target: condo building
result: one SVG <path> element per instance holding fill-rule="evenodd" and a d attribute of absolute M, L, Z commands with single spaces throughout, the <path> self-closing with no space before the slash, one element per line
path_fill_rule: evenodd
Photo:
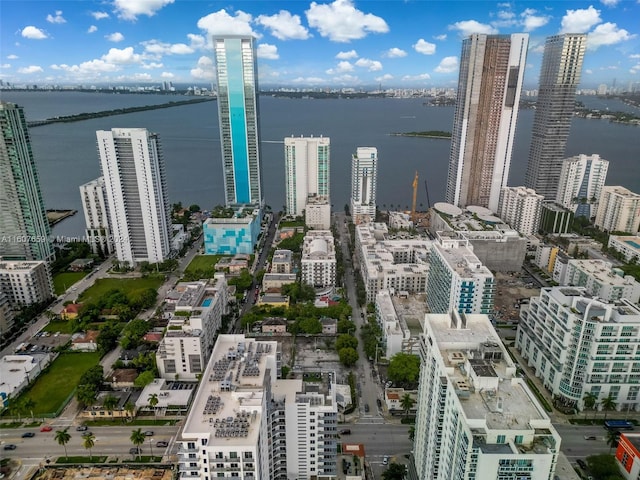
<path fill-rule="evenodd" d="M 316 197 L 324 199 L 329 204 L 330 188 L 330 139 L 326 137 L 291 137 L 284 138 L 285 169 L 286 214 L 293 217 L 303 216 L 307 207 L 308 197 Z"/>
<path fill-rule="evenodd" d="M 100 130 L 96 132 L 106 199 L 106 206 L 117 259 L 133 266 L 142 261 L 153 263 L 163 262 L 169 258 L 170 250 L 171 227 L 164 161 L 158 136 L 142 128 L 116 128 L 109 130 Z"/>
<path fill-rule="evenodd" d="M 245 254 L 249 255 L 253 254 L 260 233 L 262 218 L 262 210 L 259 208 L 244 208 L 239 205 L 231 218 L 208 218 L 203 222 L 204 253 L 210 255 L 214 254 L 226 255 Z"/>
<path fill-rule="evenodd" d="M 377 177 L 378 152 L 376 147 L 358 147 L 355 154 L 352 157 L 352 168 L 350 208 L 353 221 L 356 225 L 375 221 L 376 207 Z"/>
<path fill-rule="evenodd" d="M 630 262 L 635 258 L 637 263 L 640 258 L 640 236 L 610 235 L 609 238 L 608 247 L 616 250 L 621 253 L 626 261 Z"/>
<path fill-rule="evenodd" d="M 529 305 L 521 308 L 521 316 L 516 336 L 516 345 L 522 356 L 534 370 L 545 386 L 559 402 L 570 408 L 584 409 L 584 397 L 591 393 L 597 398 L 598 404 L 605 398 L 610 397 L 616 402 L 618 411 L 638 410 L 640 386 L 640 347 L 633 340 L 640 337 L 640 309 L 625 299 L 609 302 L 588 295 L 584 287 L 550 287 L 542 289 L 539 296 L 531 298 Z"/>
<path fill-rule="evenodd" d="M 14 308 L 36 304 L 48 301 L 54 296 L 52 279 L 50 271 L 46 262 L 42 261 L 0 261 L 0 290 L 6 297 L 9 304 Z"/>
<path fill-rule="evenodd" d="M 557 203 L 573 211 L 576 216 L 581 216 L 590 219 L 596 215 L 597 207 L 606 179 L 609 163 L 596 154 L 590 155 L 581 154 L 566 159 L 562 162 L 562 166 L 556 198 Z"/>
<path fill-rule="evenodd" d="M 528 34 L 497 35 L 474 34 L 464 40 L 462 46 L 456 105 L 452 135 L 446 194 L 446 201 L 457 206 L 479 205 L 497 212 L 501 188 L 507 185 L 519 106 L 519 101 L 524 74 L 528 41 Z"/>
<path fill-rule="evenodd" d="M 524 235 L 532 235 L 537 233 L 540 220 L 543 196 L 538 194 L 533 190 L 522 186 L 518 187 L 505 187 L 501 189 L 500 200 L 498 210 L 498 216 L 518 232 Z"/>
<path fill-rule="evenodd" d="M 546 201 L 554 201 L 558 193 L 558 184 L 565 156 L 565 150 L 575 106 L 575 95 L 580 79 L 587 39 L 587 34 L 567 33 L 548 37 L 546 40 L 540 73 L 538 94 L 534 119 L 532 137 L 525 179 L 525 185 L 544 197 Z"/>
<path fill-rule="evenodd" d="M 621 269 L 613 267 L 611 263 L 597 259 L 590 260 L 578 259 L 569 259 L 566 266 L 561 275 L 556 281 L 561 285 L 579 286 L 584 287 L 587 294 L 607 302 L 614 302 L 623 298 L 628 300 L 632 303 L 637 303 L 640 299 L 640 283 L 631 275 L 625 275 Z"/>
<path fill-rule="evenodd" d="M 217 85 L 217 98 L 225 196 L 226 205 L 241 204 L 262 205 L 263 197 L 261 175 L 258 94 L 258 77 L 255 41 L 252 36 L 229 35 L 213 38 Z"/>
<path fill-rule="evenodd" d="M 302 247 L 301 270 L 301 281 L 316 288 L 325 288 L 335 286 L 336 278 L 336 257 L 334 239 L 331 231 L 315 230 L 308 231 L 304 238 Z"/>
<path fill-rule="evenodd" d="M 454 313 L 427 314 L 424 323 L 424 332 L 420 339 L 420 356 L 421 362 L 415 430 L 414 457 L 418 478 L 438 480 L 461 479 L 497 479 L 526 478 L 532 480 L 546 480 L 553 478 L 560 449 L 561 439 L 544 410 L 524 380 L 516 374 L 516 367 L 496 333 L 487 315 L 472 315 Z"/>
<path fill-rule="evenodd" d="M 375 300 L 375 310 L 376 320 L 382 331 L 382 337 L 381 344 L 384 350 L 384 357 L 389 358 L 398 353 L 419 354 L 419 337 L 422 332 L 422 325 L 426 311 L 426 294 L 410 294 L 405 291 L 397 292 L 386 288 L 377 293 Z"/>
<path fill-rule="evenodd" d="M 438 232 L 437 241 L 432 244 L 429 261 L 430 267 L 426 288 L 427 298 L 427 306 L 431 313 L 446 313 L 452 311 L 469 314 L 484 314 L 488 315 L 493 313 L 493 302 L 495 291 L 495 280 L 491 271 L 473 254 L 473 249 L 468 240 L 454 233 L 444 232 Z"/>
<path fill-rule="evenodd" d="M 14 327 L 14 321 L 15 315 L 8 298 L 4 291 L 0 290 L 0 337 L 5 339 L 5 335 Z"/>
<path fill-rule="evenodd" d="M 93 253 L 107 256 L 113 252 L 114 248 L 114 244 L 109 224 L 109 216 L 104 177 L 100 177 L 80 186 L 80 193 L 86 225 L 85 234 Z"/>
<path fill-rule="evenodd" d="M 0 149 L 0 255 L 4 260 L 53 261 L 54 253 L 51 242 L 49 225 L 39 183 L 39 178 L 31 146 L 31 142 L 23 108 L 12 103 L 0 102 L 0 130 L 1 134 Z"/>
<path fill-rule="evenodd" d="M 635 193 L 622 186 L 605 186 L 602 191 L 594 224 L 600 229 L 611 232 L 623 232 L 635 234 L 640 230 L 640 194 Z"/>

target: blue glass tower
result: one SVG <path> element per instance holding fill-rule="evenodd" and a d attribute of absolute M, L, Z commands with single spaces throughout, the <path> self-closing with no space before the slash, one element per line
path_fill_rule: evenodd
<path fill-rule="evenodd" d="M 261 168 L 259 150 L 259 116 L 257 100 L 258 87 L 257 80 L 257 68 L 254 38 L 250 36 L 223 36 L 214 39 L 218 93 L 218 109 L 226 205 L 241 204 L 262 204 Z"/>

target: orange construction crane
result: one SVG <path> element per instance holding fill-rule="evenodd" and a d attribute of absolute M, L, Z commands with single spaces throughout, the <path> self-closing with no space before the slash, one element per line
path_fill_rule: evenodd
<path fill-rule="evenodd" d="M 415 225 L 416 215 L 416 205 L 417 199 L 418 177 L 418 173 L 416 170 L 414 179 L 412 184 L 413 190 L 412 207 L 411 214 L 411 218 Z"/>

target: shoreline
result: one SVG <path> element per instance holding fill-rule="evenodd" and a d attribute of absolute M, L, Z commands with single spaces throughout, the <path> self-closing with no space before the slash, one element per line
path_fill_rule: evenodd
<path fill-rule="evenodd" d="M 450 133 L 448 136 L 444 135 L 430 134 L 426 132 L 422 133 L 417 132 L 415 133 L 412 132 L 408 133 L 399 133 L 390 133 L 389 136 L 410 137 L 424 138 L 437 139 L 446 139 L 450 141 L 451 137 Z"/>

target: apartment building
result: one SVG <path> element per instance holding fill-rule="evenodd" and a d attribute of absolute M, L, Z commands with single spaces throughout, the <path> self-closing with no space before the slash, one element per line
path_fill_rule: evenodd
<path fill-rule="evenodd" d="M 537 233 L 540 219 L 543 196 L 538 194 L 532 189 L 521 186 L 519 187 L 504 187 L 501 189 L 499 205 L 497 212 L 498 216 L 518 232 L 524 235 L 532 235 Z"/>
<path fill-rule="evenodd" d="M 608 247 L 616 250 L 622 254 L 627 262 L 629 262 L 633 259 L 640 260 L 640 236 L 622 236 L 610 235 L 609 238 Z"/>
<path fill-rule="evenodd" d="M 322 198 L 330 206 L 329 196 L 330 192 L 330 139 L 326 137 L 292 137 L 284 138 L 286 215 L 294 217 L 302 216 L 305 212 L 309 198 Z M 328 229 L 328 225 L 322 229 Z"/>
<path fill-rule="evenodd" d="M 594 224 L 601 229 L 610 232 L 624 232 L 633 234 L 637 234 L 640 228 L 640 194 L 635 193 L 622 186 L 605 186 L 603 188 Z"/>
<path fill-rule="evenodd" d="M 30 305 L 47 301 L 54 296 L 51 274 L 47 263 L 43 261 L 0 261 L 0 290 L 7 298 L 10 305 L 14 308 Z"/>
<path fill-rule="evenodd" d="M 79 187 L 85 220 L 85 234 L 93 253 L 100 255 L 106 256 L 110 254 L 114 251 L 114 244 L 110 229 L 109 220 L 108 203 L 107 203 L 104 177 L 100 177 Z"/>
<path fill-rule="evenodd" d="M 308 231 L 304 238 L 302 249 L 301 270 L 303 282 L 317 288 L 324 288 L 334 286 L 336 281 L 336 258 L 334 240 L 331 231 L 325 230 Z"/>
<path fill-rule="evenodd" d="M 487 315 L 473 315 L 454 313 L 426 314 L 423 332 L 420 339 L 420 353 L 421 363 L 415 431 L 414 456 L 418 478 L 434 480 L 524 478 L 535 480 L 547 480 L 553 477 L 560 449 L 561 439 L 544 410 L 523 379 L 517 376 L 516 367 L 496 333 Z"/>
<path fill-rule="evenodd" d="M 640 299 L 640 284 L 632 275 L 625 275 L 621 269 L 615 267 L 609 262 L 597 259 L 592 260 L 576 259 L 570 259 L 567 263 L 567 267 L 558 281 L 561 285 L 581 286 L 586 288 L 586 293 L 607 302 L 613 302 L 623 298 L 628 300 L 632 303 L 637 303 Z"/>
<path fill-rule="evenodd" d="M 381 344 L 384 348 L 384 357 L 389 358 L 398 353 L 418 354 L 418 338 L 422 331 L 422 323 L 426 310 L 426 294 L 414 294 L 410 295 L 406 292 L 396 292 L 386 289 L 377 293 L 375 300 L 375 313 L 377 322 L 381 329 L 383 336 Z"/>
<path fill-rule="evenodd" d="M 598 398 L 598 402 L 610 396 L 617 404 L 617 410 L 638 410 L 640 386 L 640 348 L 634 340 L 640 336 L 640 309 L 627 300 L 608 302 L 589 296 L 584 287 L 551 287 L 542 289 L 539 296 L 531 298 L 529 306 L 522 306 L 516 338 L 516 346 L 548 390 L 566 406 L 584 409 L 584 396 L 589 392 Z"/>
<path fill-rule="evenodd" d="M 356 225 L 371 222 L 375 220 L 377 189 L 377 175 L 378 155 L 377 148 L 373 147 L 358 147 L 355 154 L 352 155 L 352 164 L 351 187 L 350 211 L 353 221 Z"/>
<path fill-rule="evenodd" d="M 573 211 L 576 216 L 581 216 L 590 219 L 595 216 L 602 190 L 605 184 L 609 163 L 596 154 L 590 155 L 581 154 L 576 156 L 568 158 L 563 161 L 556 198 L 557 203 Z"/>
<path fill-rule="evenodd" d="M 253 253 L 261 230 L 262 214 L 262 210 L 253 206 L 246 209 L 241 206 L 236 209 L 233 218 L 208 218 L 203 222 L 204 253 L 211 255 L 226 255 L 245 254 L 249 255 Z"/>
<path fill-rule="evenodd" d="M 329 197 L 315 196 L 309 196 L 307 199 L 305 211 L 305 225 L 311 229 L 322 230 L 329 230 L 331 227 L 331 206 Z"/>
<path fill-rule="evenodd" d="M 292 273 L 293 267 L 292 251 L 288 250 L 278 249 L 274 252 L 271 263 L 271 273 L 279 273 L 288 274 Z"/>
<path fill-rule="evenodd" d="M 13 310 L 9 302 L 7 295 L 0 289 L 0 335 L 3 339 L 5 335 L 14 325 L 14 319 L 15 315 Z"/>

